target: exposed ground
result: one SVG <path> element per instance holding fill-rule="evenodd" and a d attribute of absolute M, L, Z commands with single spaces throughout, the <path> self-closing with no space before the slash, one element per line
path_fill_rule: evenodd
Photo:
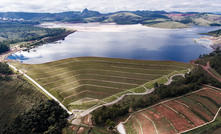
<path fill-rule="evenodd" d="M 168 61 L 154 61 L 134 60 L 118 59 L 104 58 L 86 57 L 84 58 L 74 58 L 68 59 L 42 64 L 27 64 L 13 63 L 16 67 L 26 72 L 31 77 L 62 102 L 69 110 L 80 109 L 87 109 L 93 106 L 100 104 L 104 104 L 108 102 L 112 102 L 122 95 L 126 93 L 141 93 L 146 92 L 146 89 L 151 89 L 154 83 L 153 80 L 159 83 L 163 83 L 167 82 L 169 77 L 175 74 L 187 72 L 190 67 L 190 64 Z"/>
<path fill-rule="evenodd" d="M 189 130 L 194 129 L 212 122 L 215 120 L 220 109 L 221 103 L 220 96 L 221 98 L 221 89 L 208 87 L 206 87 L 199 90 L 177 98 L 166 101 L 160 103 L 142 110 L 132 114 L 124 123 L 124 125 L 128 134 L 132 133 L 146 134 L 148 131 L 148 134 L 158 134 L 162 133 L 167 134 L 171 134 L 187 132 Z"/>

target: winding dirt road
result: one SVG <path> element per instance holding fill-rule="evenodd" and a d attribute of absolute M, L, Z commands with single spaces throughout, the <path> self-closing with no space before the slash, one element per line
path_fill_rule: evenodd
<path fill-rule="evenodd" d="M 130 93 L 124 94 L 120 97 L 114 101 L 112 101 L 112 102 L 101 105 L 87 109 L 88 110 L 85 110 L 82 112 L 80 114 L 81 117 L 85 116 L 90 113 L 99 108 L 103 106 L 109 106 L 114 104 L 122 100 L 125 96 L 138 95 L 146 95 L 151 93 L 155 90 L 154 88 L 150 89 L 146 89 L 145 87 L 146 91 L 147 92 L 141 93 Z M 169 85 L 172 81 L 173 77 L 179 76 L 183 76 L 184 78 L 185 74 L 181 74 L 183 73 L 179 74 L 176 74 L 171 76 L 165 84 Z M 190 68 L 188 72 L 189 74 L 190 70 Z"/>

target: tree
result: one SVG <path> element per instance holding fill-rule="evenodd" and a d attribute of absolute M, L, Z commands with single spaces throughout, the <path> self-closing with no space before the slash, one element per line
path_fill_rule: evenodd
<path fill-rule="evenodd" d="M 114 129 L 115 125 L 115 124 L 112 120 L 109 124 L 109 129 L 112 130 Z"/>

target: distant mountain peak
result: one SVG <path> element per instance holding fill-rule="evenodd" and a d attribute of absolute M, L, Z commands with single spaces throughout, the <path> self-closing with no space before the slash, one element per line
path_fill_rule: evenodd
<path fill-rule="evenodd" d="M 86 8 L 82 11 L 82 13 L 86 13 L 90 11 Z"/>
<path fill-rule="evenodd" d="M 88 10 L 86 7 L 82 12 L 81 15 L 85 16 L 83 17 L 89 17 L 102 15 L 97 11 Z"/>

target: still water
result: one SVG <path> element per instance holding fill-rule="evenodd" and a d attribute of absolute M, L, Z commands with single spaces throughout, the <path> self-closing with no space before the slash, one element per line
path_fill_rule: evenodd
<path fill-rule="evenodd" d="M 30 50 L 29 52 L 25 51 L 15 53 L 8 57 L 10 59 L 16 59 L 24 63 L 28 63 L 32 64 L 39 63 L 43 63 L 67 58 L 76 57 L 92 56 L 101 57 L 125 58 L 130 59 L 160 60 L 171 60 L 185 62 L 189 62 L 190 60 L 198 58 L 198 55 L 211 52 L 212 50 L 209 46 L 211 42 L 208 40 L 202 40 L 197 38 L 203 36 L 196 33 L 203 33 L 214 30 L 219 29 L 219 27 L 212 27 L 194 26 L 190 28 L 180 29 L 170 29 L 152 28 L 140 25 L 127 25 L 105 24 L 94 23 L 84 24 L 65 24 L 45 23 L 39 26 L 46 27 L 65 27 L 75 29 L 79 30 L 78 31 L 68 36 L 64 40 L 52 43 L 46 44 Z"/>

